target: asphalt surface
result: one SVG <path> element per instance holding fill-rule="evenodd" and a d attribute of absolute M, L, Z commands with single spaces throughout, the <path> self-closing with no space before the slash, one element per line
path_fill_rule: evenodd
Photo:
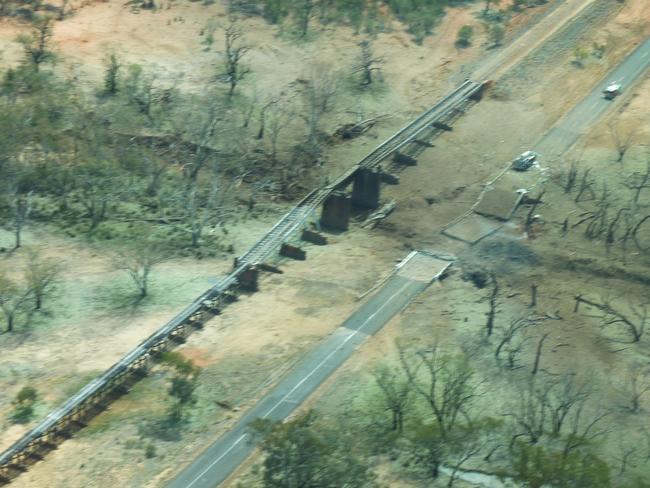
<path fill-rule="evenodd" d="M 643 42 L 620 64 L 603 79 L 595 88 L 564 117 L 535 145 L 534 150 L 541 155 L 540 161 L 551 161 L 556 159 L 564 153 L 583 135 L 585 130 L 614 105 L 619 104 L 627 89 L 631 89 L 631 85 L 639 78 L 650 65 L 650 37 Z M 620 82 L 622 94 L 613 100 L 606 100 L 601 92 L 613 81 Z"/>
<path fill-rule="evenodd" d="M 304 357 L 284 378 L 275 388 L 266 395 L 227 433 L 220 438 L 168 484 L 168 488 L 213 488 L 225 480 L 249 455 L 255 447 L 258 439 L 250 432 L 249 424 L 256 419 L 283 420 L 295 410 L 313 391 L 351 356 L 359 345 L 379 330 L 428 286 L 437 274 L 449 264 L 440 267 L 440 261 L 419 253 L 413 253 L 408 261 L 403 262 L 375 295 L 350 316 L 338 329 Z"/>

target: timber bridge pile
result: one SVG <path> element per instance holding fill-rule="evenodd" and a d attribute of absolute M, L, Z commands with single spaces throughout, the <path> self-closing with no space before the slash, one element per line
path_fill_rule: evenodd
<path fill-rule="evenodd" d="M 281 254 L 291 255 L 291 249 L 301 251 L 285 243 L 299 229 L 304 230 L 305 222 L 322 203 L 323 207 L 321 225 L 346 230 L 351 205 L 372 209 L 378 207 L 380 182 L 397 183 L 398 178 L 389 172 L 384 172 L 380 164 L 388 160 L 387 168 L 394 168 L 400 165 L 415 165 L 418 153 L 430 145 L 429 141 L 441 131 L 451 130 L 450 124 L 461 115 L 472 102 L 479 101 L 487 84 L 468 80 L 380 145 L 361 161 L 352 167 L 331 184 L 312 191 L 284 216 L 251 249 L 235 260 L 234 271 L 205 292 L 186 308 L 97 378 L 91 381 L 0 455 L 0 484 L 8 483 L 77 430 L 85 425 L 86 421 L 107 407 L 111 401 L 128 391 L 130 385 L 146 374 L 150 363 L 163 352 L 184 341 L 193 329 L 202 327 L 205 321 L 217 314 L 228 303 L 236 299 L 237 288 L 256 290 L 259 266 L 280 249 Z M 351 182 L 353 186 L 351 197 L 344 190 Z"/>

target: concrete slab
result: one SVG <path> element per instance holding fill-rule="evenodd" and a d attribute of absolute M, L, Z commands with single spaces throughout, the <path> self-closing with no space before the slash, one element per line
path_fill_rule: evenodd
<path fill-rule="evenodd" d="M 540 166 L 537 161 L 529 170 L 521 172 L 510 169 L 498 177 L 499 178 L 492 182 L 491 186 L 502 189 L 514 191 L 518 189 L 525 189 L 529 191 L 533 190 L 543 180 L 547 178 L 547 168 L 544 166 Z M 547 159 L 542 159 L 542 165 L 546 160 Z"/>
<path fill-rule="evenodd" d="M 521 193 L 516 192 L 512 190 L 499 187 L 490 187 L 483 194 L 481 199 L 473 209 L 475 213 L 496 218 L 505 221 L 511 217 L 522 197 Z"/>
<path fill-rule="evenodd" d="M 478 242 L 482 239 L 492 234 L 502 227 L 503 223 L 498 221 L 492 220 L 478 214 L 472 213 L 457 222 L 443 229 L 442 233 L 447 236 L 470 244 L 474 244 Z"/>
<path fill-rule="evenodd" d="M 422 253 L 418 253 L 413 256 L 401 266 L 397 269 L 397 274 L 414 281 L 428 283 L 440 276 L 451 264 L 451 260 L 443 260 L 427 254 Z"/>

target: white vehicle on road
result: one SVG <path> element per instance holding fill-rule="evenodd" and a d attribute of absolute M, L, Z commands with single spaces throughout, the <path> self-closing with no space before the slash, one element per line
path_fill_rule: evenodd
<path fill-rule="evenodd" d="M 611 82 L 603 91 L 604 97 L 607 99 L 613 99 L 620 94 L 621 90 L 621 84 L 616 82 Z"/>
<path fill-rule="evenodd" d="M 511 168 L 518 171 L 525 171 L 529 169 L 533 165 L 537 159 L 539 155 L 532 151 L 526 151 L 513 160 Z"/>

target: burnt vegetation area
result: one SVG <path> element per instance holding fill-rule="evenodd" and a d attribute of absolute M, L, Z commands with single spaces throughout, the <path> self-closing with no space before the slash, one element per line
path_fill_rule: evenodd
<path fill-rule="evenodd" d="M 640 141 L 633 128 L 627 129 L 625 135 L 621 135 L 610 126 L 613 147 L 616 151 L 617 159 L 610 164 L 619 166 L 621 170 L 613 177 L 603 177 L 579 157 L 565 165 L 565 169 L 556 172 L 551 179 L 557 192 L 561 194 L 565 203 L 570 209 L 560 223 L 561 235 L 563 239 L 576 234 L 600 246 L 604 249 L 610 265 L 624 265 L 634 262 L 647 266 L 650 249 L 650 209 L 648 188 L 650 190 L 650 151 L 640 145 L 635 158 L 626 157 L 629 148 Z M 634 280 L 648 283 L 639 273 Z"/>
<path fill-rule="evenodd" d="M 453 329 L 439 328 L 444 318 L 428 308 L 410 313 L 397 341 L 371 362 L 370 371 L 344 373 L 319 402 L 319 408 L 280 424 L 257 427 L 263 436 L 262 451 L 265 457 L 243 481 L 270 488 L 302 475 L 318 486 L 321 473 L 333 474 L 329 467 L 344 462 L 357 466 L 340 478 L 352 486 L 384 486 L 399 482 L 409 486 L 459 486 L 500 481 L 528 487 L 648 487 L 647 464 L 650 459 L 650 433 L 647 428 L 650 371 L 647 364 L 647 337 L 643 335 L 647 316 L 645 307 L 634 304 L 634 299 L 586 298 L 544 288 L 543 268 L 548 264 L 525 245 L 519 244 L 528 254 L 523 265 L 514 245 L 498 245 L 499 239 L 482 244 L 479 254 L 492 256 L 491 268 L 464 256 L 442 285 L 444 311 Z M 615 372 L 605 373 L 579 344 L 578 336 L 608 348 L 618 364 Z M 325 461 L 320 450 L 326 444 L 332 456 Z M 593 324 L 594 335 L 585 332 L 586 324 Z M 430 340 L 436 328 L 440 342 Z M 509 272 L 503 272 L 505 260 L 510 262 Z M 469 300 L 473 307 L 460 308 Z M 574 336 L 570 329 L 582 329 Z M 561 351 L 569 351 L 563 360 Z"/>

